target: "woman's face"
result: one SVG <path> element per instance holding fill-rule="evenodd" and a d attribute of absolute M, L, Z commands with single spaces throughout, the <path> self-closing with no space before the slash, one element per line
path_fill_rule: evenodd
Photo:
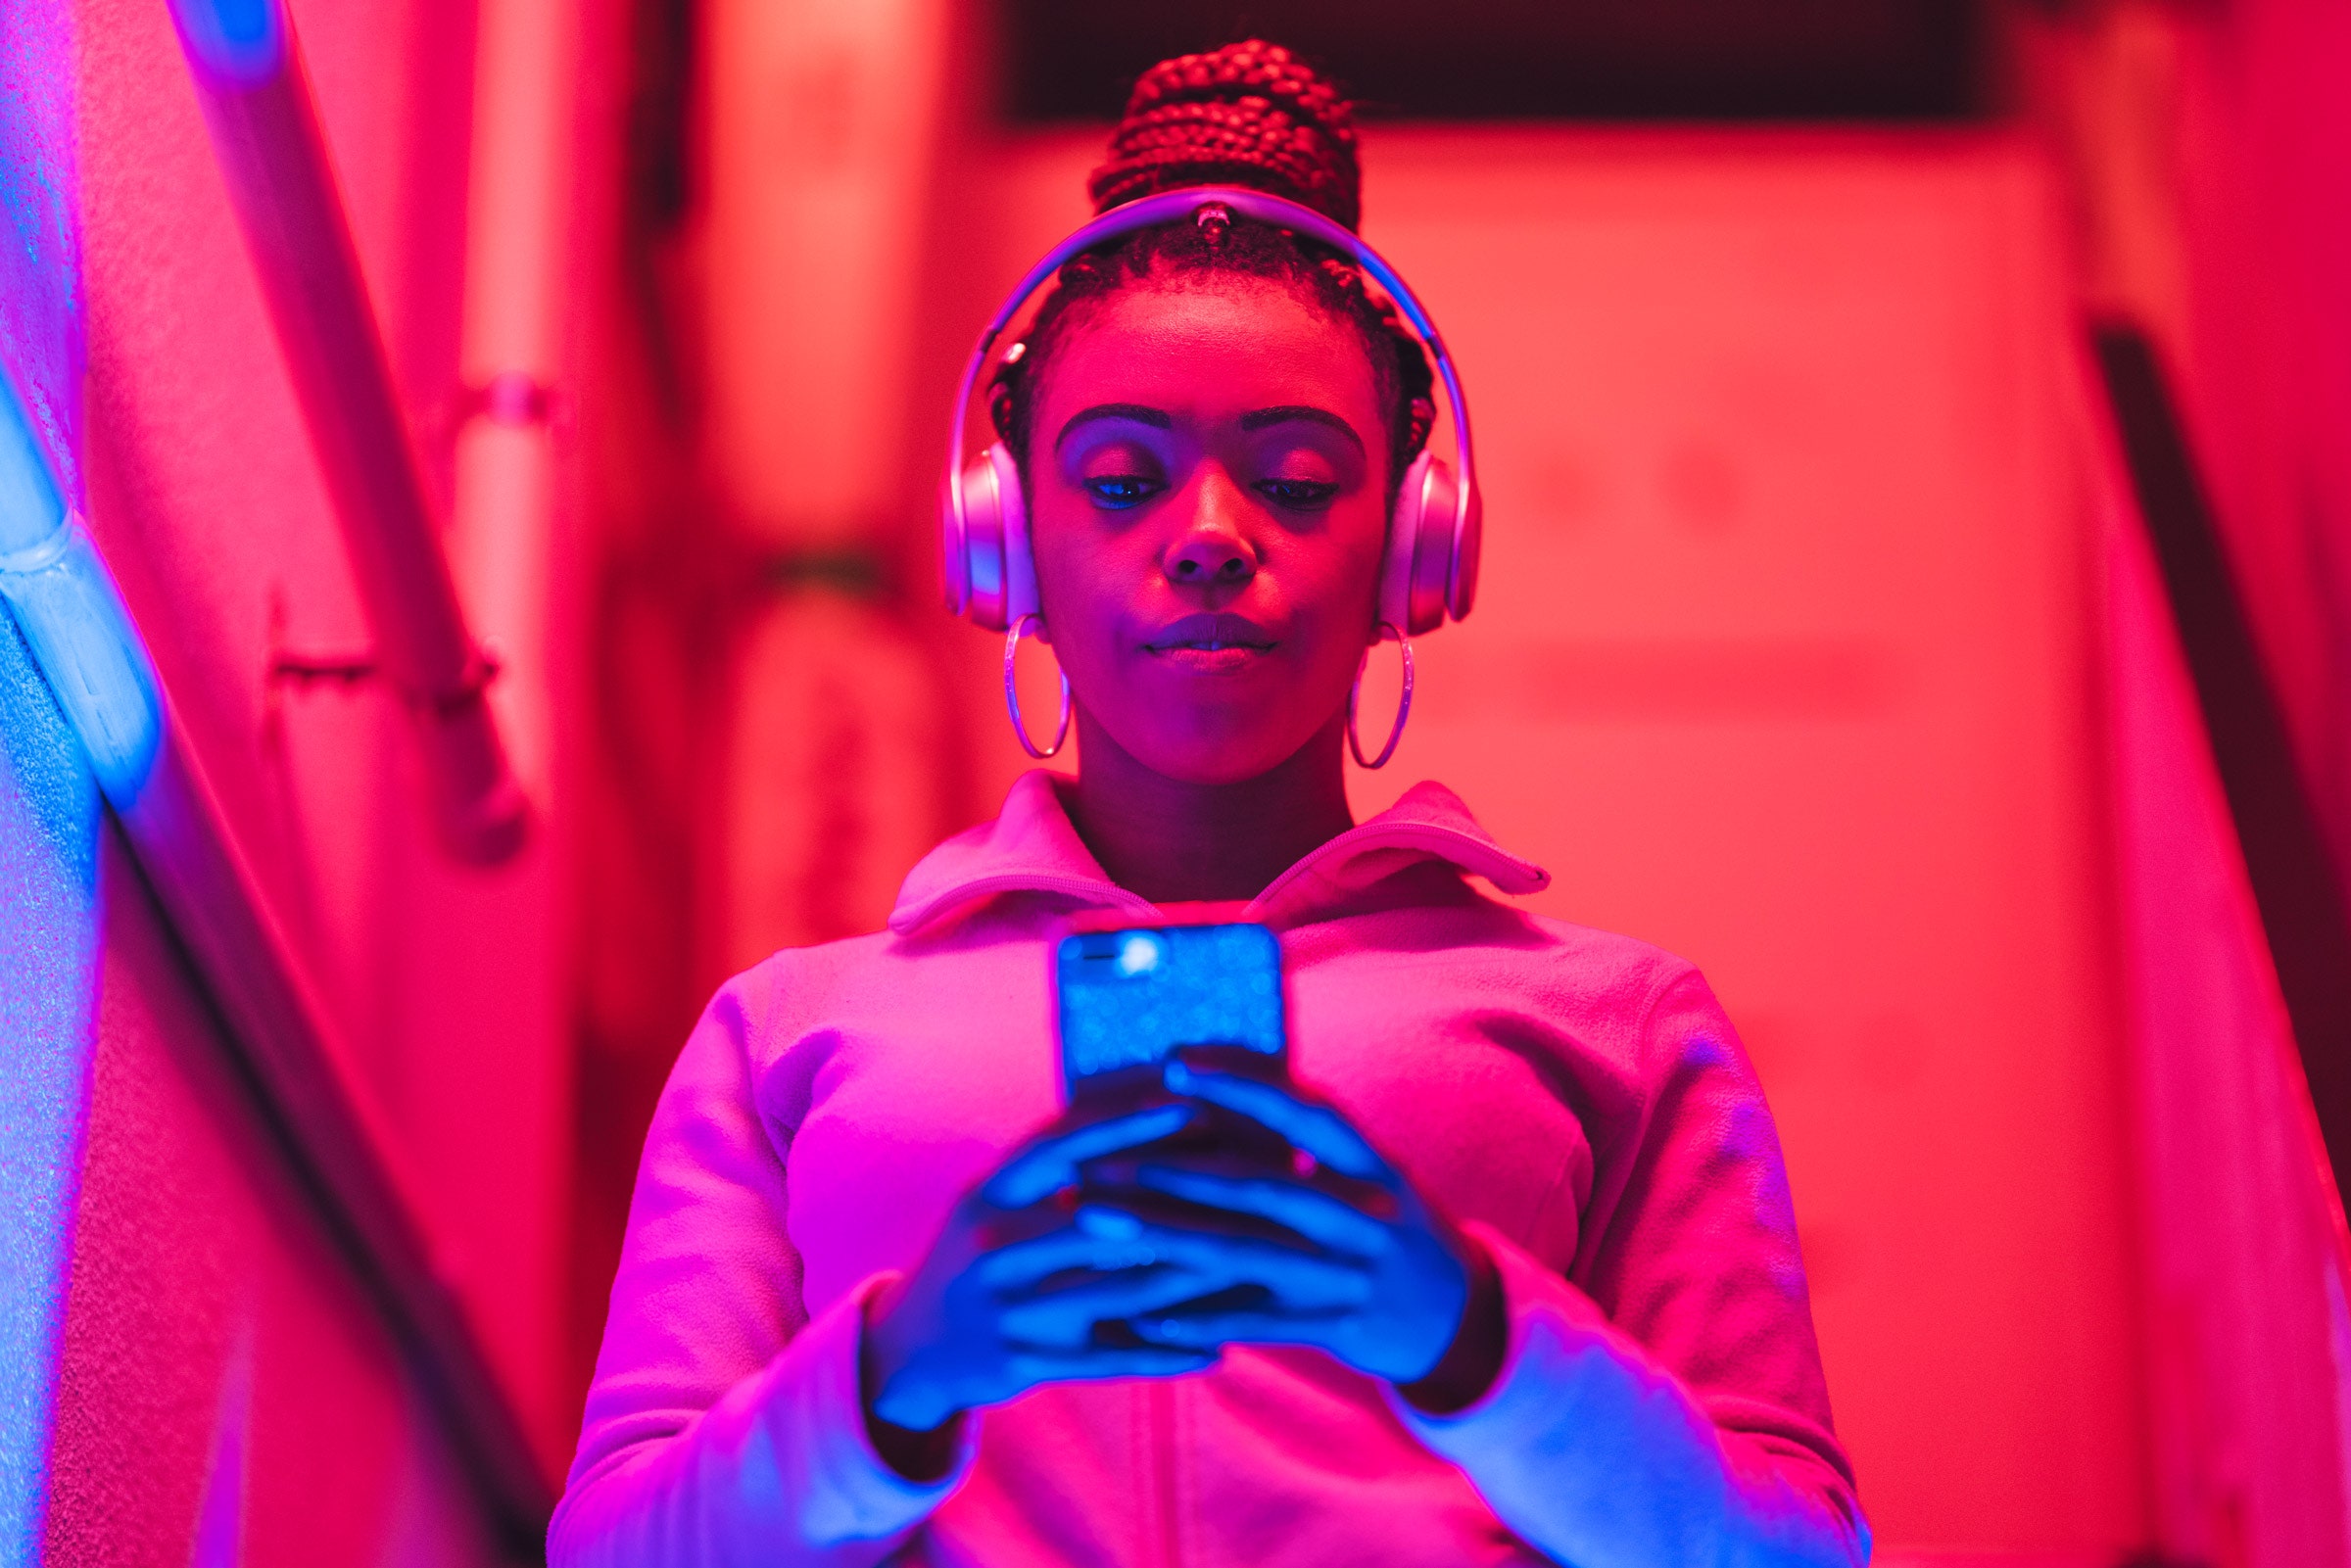
<path fill-rule="evenodd" d="M 1130 287 L 1075 321 L 1056 347 L 1039 390 L 1028 465 L 1033 546 L 1046 629 L 1080 706 L 1110 738 L 1154 772 L 1190 783 L 1227 784 L 1260 776 L 1295 754 L 1340 708 L 1371 633 L 1386 519 L 1388 438 L 1367 355 L 1355 333 L 1273 283 L 1222 279 Z"/>

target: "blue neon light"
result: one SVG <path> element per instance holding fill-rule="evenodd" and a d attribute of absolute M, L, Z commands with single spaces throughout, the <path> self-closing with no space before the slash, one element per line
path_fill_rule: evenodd
<path fill-rule="evenodd" d="M 170 8 L 191 62 L 220 83 L 248 87 L 258 85 L 274 75 L 286 61 L 286 23 L 280 0 L 171 0 Z"/>
<path fill-rule="evenodd" d="M 162 738 L 162 712 L 154 671 L 114 584 L 83 530 L 64 506 L 13 388 L 0 375 L 0 593 L 85 751 L 104 793 L 121 810 L 135 802 L 154 766 Z"/>

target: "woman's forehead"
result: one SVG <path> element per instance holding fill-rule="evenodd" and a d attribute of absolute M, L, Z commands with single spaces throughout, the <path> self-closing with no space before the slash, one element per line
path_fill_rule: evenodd
<path fill-rule="evenodd" d="M 1319 404 L 1376 420 L 1378 407 L 1370 361 L 1356 332 L 1275 281 L 1220 277 L 1211 282 L 1175 281 L 1130 288 L 1095 305 L 1071 325 L 1054 351 L 1043 391 L 1047 408 L 1119 401 L 1158 405 Z"/>

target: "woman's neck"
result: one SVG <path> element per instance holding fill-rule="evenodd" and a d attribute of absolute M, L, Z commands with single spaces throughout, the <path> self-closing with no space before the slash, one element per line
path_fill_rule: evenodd
<path fill-rule="evenodd" d="M 1070 811 L 1078 832 L 1114 882 L 1155 903 L 1250 900 L 1301 858 L 1354 825 L 1345 792 L 1342 755 L 1343 714 L 1285 761 L 1258 778 L 1219 785 L 1169 779 L 1132 757 L 1081 710 L 1078 716 L 1081 762 Z"/>

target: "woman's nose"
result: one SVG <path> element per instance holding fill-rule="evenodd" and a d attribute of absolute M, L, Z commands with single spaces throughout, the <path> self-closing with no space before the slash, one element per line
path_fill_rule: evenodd
<path fill-rule="evenodd" d="M 1247 545 L 1233 534 L 1211 535 L 1197 530 L 1176 542 L 1166 556 L 1166 575 L 1178 586 L 1235 586 L 1246 583 L 1255 575 L 1255 563 Z"/>
<path fill-rule="evenodd" d="M 1196 517 L 1192 526 L 1172 543 L 1163 558 L 1163 569 L 1171 582 L 1180 587 L 1232 587 L 1247 583 L 1254 577 L 1258 562 L 1251 544 L 1213 500 Z"/>

